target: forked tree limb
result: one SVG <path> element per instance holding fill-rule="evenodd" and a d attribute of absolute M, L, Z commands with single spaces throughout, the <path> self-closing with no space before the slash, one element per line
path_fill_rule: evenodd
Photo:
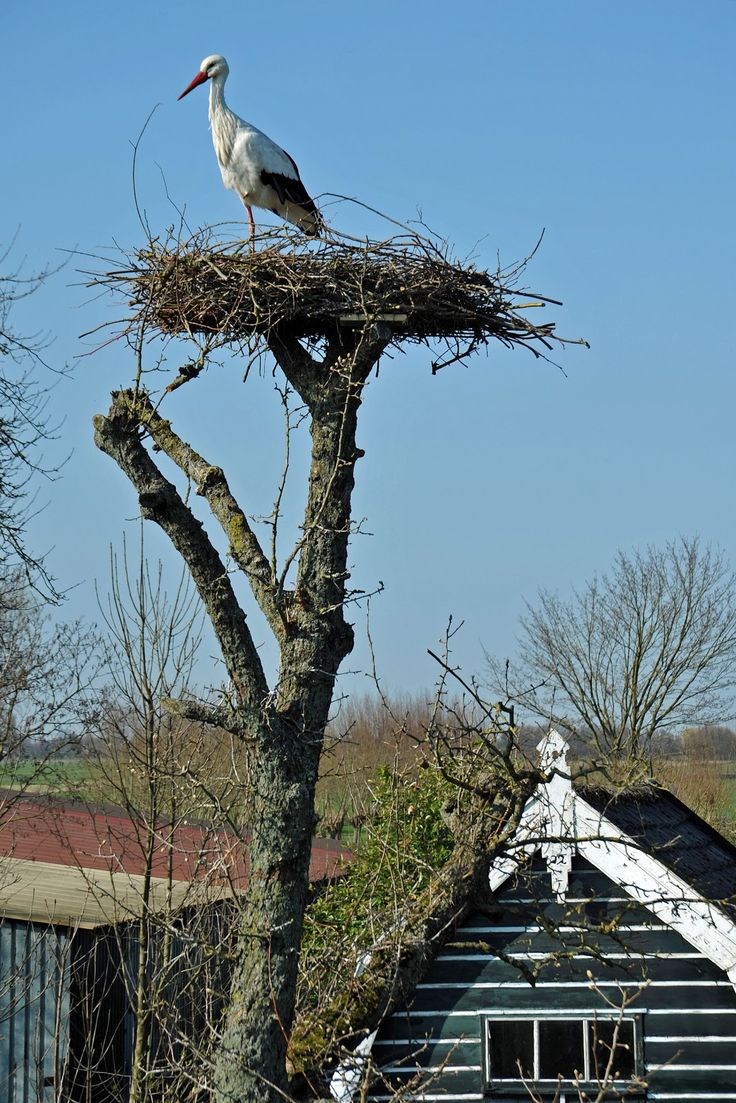
<path fill-rule="evenodd" d="M 98 415 L 93 419 L 96 445 L 114 460 L 129 479 L 137 492 L 142 516 L 156 522 L 165 532 L 186 563 L 208 614 L 221 647 L 227 668 L 242 705 L 256 712 L 269 692 L 262 665 L 244 614 L 237 601 L 224 564 L 200 523 L 184 503 L 175 486 L 168 481 L 156 465 L 142 443 L 140 431 L 146 427 L 147 400 L 133 390 L 113 392 L 111 406 L 107 415 Z"/>
<path fill-rule="evenodd" d="M 197 494 L 204 497 L 229 542 L 229 552 L 247 578 L 253 593 L 277 640 L 281 640 L 287 627 L 283 596 L 273 576 L 270 564 L 245 514 L 230 490 L 224 471 L 219 467 L 210 463 L 174 431 L 169 421 L 161 417 L 147 397 L 139 395 L 136 402 L 138 416 L 156 444 L 195 485 Z"/>
<path fill-rule="evenodd" d="M 391 341 L 393 334 L 391 327 L 383 323 L 375 323 L 370 325 L 335 332 L 328 338 L 326 352 L 322 361 L 315 360 L 304 348 L 299 340 L 284 327 L 275 327 L 268 332 L 265 339 L 271 353 L 291 385 L 313 414 L 325 389 L 324 385 L 329 371 L 341 371 L 341 361 L 355 384 L 363 384 Z"/>

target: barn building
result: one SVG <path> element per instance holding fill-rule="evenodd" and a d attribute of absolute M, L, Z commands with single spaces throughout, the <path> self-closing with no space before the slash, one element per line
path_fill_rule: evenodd
<path fill-rule="evenodd" d="M 736 848 L 664 789 L 649 785 L 616 795 L 607 790 L 572 786 L 564 741 L 554 731 L 539 745 L 547 778 L 527 803 L 511 846 L 489 863 L 484 888 L 465 903 L 456 924 L 443 934 L 439 951 L 414 987 L 391 1002 L 381 1024 L 338 1069 L 331 1082 L 332 1098 L 347 1103 L 360 1098 L 357 1082 L 370 1063 L 378 1072 L 368 1098 L 374 1103 L 388 1100 L 397 1087 L 405 1089 L 401 1099 L 455 1102 L 622 1099 L 711 1103 L 736 1099 Z"/>
<path fill-rule="evenodd" d="M 118 1103 L 127 1098 L 135 1037 L 133 1007 L 140 954 L 141 915 L 150 915 L 152 936 L 146 951 L 150 969 L 160 980 L 172 1035 L 196 1030 L 218 1007 L 205 1005 L 224 993 L 228 979 L 223 974 L 213 981 L 212 971 L 222 967 L 208 949 L 217 942 L 235 898 L 248 889 L 247 842 L 228 832 L 189 822 L 148 824 L 113 806 L 95 806 L 47 797 L 0 791 L 0 1103 Z M 314 840 L 309 878 L 316 883 L 335 875 L 348 853 L 332 840 Z"/>

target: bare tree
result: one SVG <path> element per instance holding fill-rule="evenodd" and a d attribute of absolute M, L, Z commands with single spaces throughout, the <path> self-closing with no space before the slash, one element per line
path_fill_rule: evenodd
<path fill-rule="evenodd" d="M 95 417 L 95 443 L 118 464 L 134 487 L 143 517 L 159 524 L 183 558 L 197 588 L 222 651 L 229 684 L 218 707 L 180 702 L 178 713 L 221 727 L 249 747 L 250 889 L 240 920 L 230 1002 L 225 1015 L 212 1079 L 217 1103 L 281 1103 L 289 1089 L 285 1053 L 294 1015 L 298 953 L 305 911 L 318 767 L 338 668 L 353 647 L 353 630 L 344 612 L 350 598 L 348 546 L 355 529 L 350 512 L 356 462 L 364 455 L 357 442 L 358 413 L 369 376 L 388 347 L 440 338 L 446 353 L 433 368 L 461 359 L 492 339 L 545 352 L 557 339 L 549 323 L 531 324 L 510 287 L 519 271 L 493 276 L 449 262 L 435 244 L 415 236 L 361 247 L 331 245 L 316 253 L 295 249 L 287 230 L 268 236 L 260 251 L 227 250 L 206 232 L 185 245 L 151 241 L 126 269 L 96 279 L 121 291 L 139 307 L 126 332 L 138 355 L 135 386 L 113 394 L 109 413 Z M 263 545 L 246 509 L 234 497 L 224 471 L 193 448 L 176 430 L 143 387 L 143 352 L 154 334 L 183 335 L 197 350 L 167 387 L 169 392 L 199 377 L 215 348 L 226 346 L 269 354 L 306 411 L 311 447 L 304 516 L 294 545 L 278 558 L 276 537 L 282 490 L 277 491 L 270 545 Z M 230 560 L 247 582 L 279 648 L 279 675 L 270 683 L 231 575 L 212 538 L 187 501 L 189 486 L 205 501 L 227 540 Z M 165 476 L 157 457 L 165 457 L 180 486 Z"/>
<path fill-rule="evenodd" d="M 58 597 L 41 559 L 30 551 L 26 542 L 25 529 L 33 504 L 32 477 L 40 474 L 48 478 L 54 477 L 55 468 L 43 464 L 38 447 L 53 435 L 54 430 L 47 413 L 48 385 L 38 380 L 37 369 L 47 369 L 41 356 L 49 339 L 41 331 L 31 335 L 20 334 L 14 327 L 10 315 L 19 301 L 37 292 L 50 273 L 46 270 L 27 275 L 19 268 L 9 267 L 12 244 L 0 252 L 0 567 L 7 569 L 22 569 L 28 580 L 41 585 L 48 597 Z"/>
<path fill-rule="evenodd" d="M 693 539 L 680 538 L 661 548 L 651 547 L 630 553 L 619 551 L 609 574 L 594 578 L 567 600 L 544 589 L 521 623 L 520 662 L 516 670 L 489 659 L 494 685 L 509 691 L 513 699 L 538 716 L 586 737 L 607 761 L 632 761 L 647 755 L 656 732 L 690 722 L 719 722 L 731 715 L 730 696 L 736 681 L 736 580 L 722 553 Z"/>
<path fill-rule="evenodd" d="M 98 702 L 95 685 L 102 661 L 99 636 L 81 621 L 52 625 L 40 596 L 29 584 L 22 568 L 0 574 L 0 762 L 4 764 L 6 784 L 11 781 L 10 766 L 32 752 L 39 770 L 48 756 L 79 737 L 88 716 L 96 711 Z"/>
<path fill-rule="evenodd" d="M 82 793 L 122 809 L 129 828 L 119 841 L 111 828 L 113 844 L 123 847 L 140 876 L 123 890 L 120 910 L 137 918 L 111 926 L 103 937 L 124 981 L 133 1030 L 129 1067 L 113 1070 L 125 1085 L 127 1103 L 185 1097 L 207 1076 L 210 1045 L 224 997 L 220 975 L 226 975 L 228 912 L 213 913 L 210 905 L 222 895 L 242 851 L 242 837 L 234 820 L 234 793 L 242 799 L 243 746 L 226 733 L 168 713 L 164 704 L 173 696 L 182 701 L 191 695 L 203 616 L 192 586 L 183 575 L 170 596 L 163 588 L 162 567 L 146 561 L 142 534 L 137 556 L 124 543 L 121 555 L 111 551 L 110 593 L 97 597 L 107 633 L 108 700 L 94 730 L 87 733 L 87 774 L 80 784 Z M 79 983 L 88 1022 L 82 1049 L 75 1056 L 75 1091 L 93 1093 L 107 1074 L 104 1054 L 106 1044 L 105 995 L 94 982 L 92 959 Z M 89 894 L 113 907 L 110 888 L 90 879 Z M 181 863 L 187 862 L 188 878 L 182 878 Z"/>
<path fill-rule="evenodd" d="M 686 756 L 694 760 L 733 762 L 736 757 L 736 732 L 729 727 L 719 724 L 704 724 L 706 725 L 686 729 L 682 734 L 682 748 Z"/>

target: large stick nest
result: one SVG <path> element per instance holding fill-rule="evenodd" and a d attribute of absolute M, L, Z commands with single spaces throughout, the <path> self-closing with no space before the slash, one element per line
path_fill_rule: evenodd
<path fill-rule="evenodd" d="M 570 343 L 556 334 L 553 321 L 530 322 L 528 312 L 558 301 L 517 287 L 526 263 L 493 274 L 448 258 L 446 251 L 422 235 L 402 234 L 380 242 L 308 243 L 288 227 L 260 233 L 255 246 L 218 242 L 212 230 L 202 231 L 185 242 L 173 238 L 165 243 L 155 240 L 128 258 L 128 267 L 96 275 L 94 281 L 125 293 L 135 314 L 129 322 L 170 336 L 204 335 L 219 344 L 249 344 L 276 328 L 298 338 L 329 337 L 343 329 L 379 323 L 390 326 L 394 344 L 442 342 L 448 351 L 443 362 L 459 358 L 494 338 L 509 347 L 521 345 L 544 357 L 558 344 Z"/>

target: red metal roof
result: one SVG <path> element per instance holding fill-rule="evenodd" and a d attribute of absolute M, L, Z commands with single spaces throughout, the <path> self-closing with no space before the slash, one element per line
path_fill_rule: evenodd
<path fill-rule="evenodd" d="M 145 819 L 132 817 L 120 808 L 87 804 L 41 795 L 29 795 L 0 791 L 0 856 L 113 873 L 143 874 L 146 866 L 146 853 L 151 834 Z M 210 879 L 230 882 L 234 888 L 245 889 L 248 876 L 247 837 L 242 839 L 231 832 L 194 822 L 172 825 L 162 822 L 154 825 L 151 875 L 183 881 Z M 350 851 L 334 840 L 314 839 L 312 847 L 309 880 L 318 881 L 335 875 L 350 857 Z"/>

